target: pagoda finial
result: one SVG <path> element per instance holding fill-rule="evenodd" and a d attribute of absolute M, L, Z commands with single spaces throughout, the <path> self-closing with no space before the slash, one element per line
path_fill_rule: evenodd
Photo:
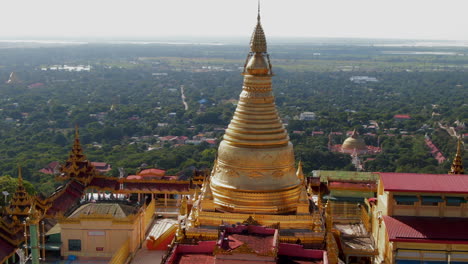
<path fill-rule="evenodd" d="M 258 2 L 257 24 L 252 35 L 251 40 L 250 46 L 251 48 L 251 52 L 255 52 L 266 53 L 267 51 L 267 47 L 265 35 L 263 29 L 261 25 L 260 8 L 260 2 Z"/>
<path fill-rule="evenodd" d="M 72 148 L 72 152 L 70 156 L 71 157 L 73 156 L 74 159 L 78 161 L 82 161 L 86 159 L 85 155 L 83 153 L 80 141 L 79 132 L 79 127 L 77 123 L 75 126 L 75 132 L 74 143 Z"/>
<path fill-rule="evenodd" d="M 78 124 L 75 124 L 75 139 L 77 139 L 78 138 L 79 140 L 79 128 Z"/>
<path fill-rule="evenodd" d="M 258 10 L 257 21 L 260 22 L 260 0 L 258 0 Z"/>
<path fill-rule="evenodd" d="M 461 150 L 462 142 L 461 135 L 458 139 L 457 147 L 457 151 L 453 161 L 451 167 L 450 171 L 447 173 L 452 174 L 464 174 L 464 168 L 462 162 Z"/>
<path fill-rule="evenodd" d="M 23 186 L 22 170 L 21 166 L 18 166 L 18 185 Z"/>

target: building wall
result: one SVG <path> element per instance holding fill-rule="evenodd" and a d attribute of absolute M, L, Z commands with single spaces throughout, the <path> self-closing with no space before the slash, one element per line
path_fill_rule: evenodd
<path fill-rule="evenodd" d="M 430 261 L 441 261 L 448 262 L 450 258 L 450 262 L 468 262 L 468 245 L 462 244 L 448 244 L 442 243 L 438 244 L 430 243 L 421 243 L 399 242 L 393 242 L 395 250 L 394 254 L 395 256 L 395 261 L 400 260 L 407 260 Z"/>
<path fill-rule="evenodd" d="M 415 216 L 438 217 L 468 217 L 468 203 L 462 203 L 459 205 L 454 206 L 448 205 L 446 201 L 448 197 L 462 197 L 465 195 L 456 195 L 440 193 L 406 193 L 390 192 L 388 198 L 388 215 L 393 216 Z M 417 197 L 419 201 L 416 202 L 412 205 L 403 205 L 397 204 L 395 199 L 395 195 L 408 195 Z M 442 197 L 444 201 L 436 204 L 438 205 L 424 205 L 422 202 L 422 196 L 437 196 Z"/>
<path fill-rule="evenodd" d="M 82 220 L 75 223 L 61 223 L 62 231 L 62 239 L 63 243 L 61 251 L 61 255 L 65 257 L 69 255 L 73 255 L 84 258 L 95 258 L 93 257 L 110 258 L 120 248 L 122 244 L 130 238 L 130 251 L 134 252 L 139 245 L 141 236 L 140 231 L 143 230 L 140 226 L 141 217 L 137 217 L 135 221 L 131 222 L 117 222 L 110 220 L 94 219 L 96 220 Z M 81 240 L 81 251 L 69 251 L 69 239 L 77 239 Z"/>
<path fill-rule="evenodd" d="M 375 258 L 373 262 L 379 264 L 385 261 L 385 263 L 392 263 L 386 261 L 392 261 L 387 255 L 386 257 L 387 251 L 390 245 L 387 238 L 387 234 L 384 220 L 375 208 L 372 213 L 372 235 L 374 239 L 376 246 L 378 250 L 378 254 Z M 391 248 L 390 251 L 391 253 Z"/>
<path fill-rule="evenodd" d="M 454 206 L 448 204 L 448 198 L 455 197 L 463 197 L 466 199 L 467 194 L 436 193 L 406 192 L 393 192 L 385 191 L 381 181 L 378 188 L 377 206 L 372 208 L 372 234 L 375 241 L 379 254 L 375 259 L 374 263 L 378 264 L 385 263 L 396 263 L 400 260 L 431 261 L 454 262 L 468 262 L 468 245 L 464 244 L 430 243 L 420 243 L 389 241 L 387 234 L 385 223 L 381 217 L 385 215 L 394 216 L 410 216 L 433 217 L 468 217 L 468 204 L 464 202 Z M 412 204 L 407 205 L 398 203 L 395 199 L 397 195 L 404 196 L 412 196 L 418 199 Z M 423 196 L 430 196 L 441 197 L 443 201 L 435 203 L 432 205 L 424 205 L 422 201 Z"/>

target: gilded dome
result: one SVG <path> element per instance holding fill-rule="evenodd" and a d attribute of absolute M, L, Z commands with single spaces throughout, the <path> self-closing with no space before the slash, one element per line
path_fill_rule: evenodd
<path fill-rule="evenodd" d="M 350 137 L 349 137 L 343 142 L 342 146 L 342 150 L 346 150 L 351 151 L 356 150 L 358 151 L 367 150 L 367 146 L 363 139 L 359 137 L 359 136 L 355 129 Z"/>

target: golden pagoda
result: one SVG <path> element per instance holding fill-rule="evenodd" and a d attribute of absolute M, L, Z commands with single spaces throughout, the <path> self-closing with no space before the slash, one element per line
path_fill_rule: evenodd
<path fill-rule="evenodd" d="M 64 166 L 60 168 L 61 173 L 57 178 L 63 180 L 70 179 L 75 179 L 83 183 L 88 184 L 97 173 L 95 168 L 87 158 L 83 152 L 80 142 L 78 126 L 75 126 L 75 134 L 74 143 L 70 154 Z"/>
<path fill-rule="evenodd" d="M 296 170 L 293 146 L 283 125 L 277 111 L 272 90 L 272 67 L 267 50 L 266 38 L 258 14 L 257 23 L 250 41 L 250 50 L 243 69 L 244 82 L 238 105 L 233 117 L 219 146 L 217 157 L 210 175 L 205 180 L 200 192 L 195 194 L 190 211 L 185 219 L 185 223 L 180 225 L 176 240 L 181 242 L 217 240 L 219 224 L 230 225 L 245 223 L 280 229 L 279 241 L 293 243 L 300 241 L 305 245 L 322 245 L 325 238 L 324 222 L 318 210 L 311 212 L 310 199 L 306 190 L 307 186 L 301 162 Z"/>
<path fill-rule="evenodd" d="M 451 167 L 450 171 L 447 173 L 452 174 L 464 174 L 464 168 L 462 162 L 461 150 L 462 142 L 461 137 L 459 137 L 457 147 L 457 151 L 453 161 Z"/>
<path fill-rule="evenodd" d="M 267 46 L 259 15 L 257 24 L 253 33 L 250 44 L 251 50 L 247 57 L 243 72 L 244 78 L 243 87 L 237 108 L 219 147 L 217 160 L 211 179 L 211 189 L 213 193 L 215 207 L 220 210 L 230 212 L 279 214 L 296 212 L 298 199 L 302 190 L 301 179 L 297 178 L 292 144 L 277 112 L 272 91 L 272 69 L 267 50 Z"/>
<path fill-rule="evenodd" d="M 342 152 L 347 153 L 351 153 L 356 152 L 358 153 L 367 152 L 367 146 L 363 139 L 359 136 L 358 132 L 354 129 L 351 135 L 346 139 L 344 141 L 342 145 Z"/>

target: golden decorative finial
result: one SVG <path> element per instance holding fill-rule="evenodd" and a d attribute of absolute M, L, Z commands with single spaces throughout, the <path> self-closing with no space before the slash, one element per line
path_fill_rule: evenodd
<path fill-rule="evenodd" d="M 181 202 L 179 210 L 179 215 L 185 216 L 186 214 L 187 216 L 188 210 L 187 202 L 187 198 L 188 197 L 184 196 L 183 197 L 181 200 Z"/>
<path fill-rule="evenodd" d="M 464 174 L 464 168 L 462 162 L 461 150 L 462 142 L 461 135 L 458 140 L 457 147 L 457 151 L 453 161 L 451 167 L 450 171 L 447 173 L 452 174 Z"/>
<path fill-rule="evenodd" d="M 301 159 L 298 164 L 298 168 L 296 174 L 296 175 L 301 182 L 305 185 L 306 185 L 306 180 L 303 172 L 302 161 Z"/>

